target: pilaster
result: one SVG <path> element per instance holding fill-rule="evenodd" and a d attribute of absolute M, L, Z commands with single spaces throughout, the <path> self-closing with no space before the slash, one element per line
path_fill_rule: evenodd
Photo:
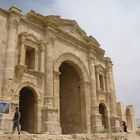
<path fill-rule="evenodd" d="M 52 106 L 54 105 L 53 100 L 53 42 L 54 42 L 53 38 L 47 38 L 46 51 L 46 56 L 45 61 L 46 59 L 45 67 L 46 71 L 46 75 L 45 86 L 46 88 L 45 92 L 46 90 L 44 101 L 45 106 L 53 107 Z"/>
<path fill-rule="evenodd" d="M 90 79 L 90 87 L 91 103 L 91 129 L 92 133 L 96 133 L 100 131 L 102 129 L 101 126 L 102 128 L 101 123 L 101 115 L 99 113 L 98 105 L 97 101 L 96 88 L 96 84 L 95 69 L 95 62 L 96 60 L 94 55 L 90 50 L 88 57 L 89 55 L 89 63 Z"/>
<path fill-rule="evenodd" d="M 117 127 L 118 119 L 117 115 L 116 100 L 116 96 L 114 82 L 112 67 L 112 63 L 110 58 L 106 58 L 106 67 L 108 68 L 106 68 L 108 72 L 106 73 L 108 78 L 109 87 L 110 101 L 110 116 L 111 128 L 112 132 L 117 132 L 118 130 L 118 125 Z"/>
<path fill-rule="evenodd" d="M 58 101 L 56 101 L 59 97 L 56 100 L 55 96 L 60 96 L 59 95 L 59 72 L 54 72 L 53 67 L 53 53 L 54 37 L 51 35 L 47 37 L 47 42 L 46 47 L 45 66 L 46 74 L 45 83 L 46 91 L 44 99 L 44 104 L 45 106 L 43 111 L 44 113 L 45 119 L 44 117 L 43 128 L 44 130 L 42 131 L 52 133 L 59 134 L 61 133 L 60 120 L 60 115 Z M 43 63 L 43 59 L 42 57 L 42 61 Z M 57 92 L 57 95 L 56 94 Z"/>
<path fill-rule="evenodd" d="M 12 90 L 11 91 L 13 80 L 14 80 L 15 70 L 16 55 L 17 39 L 17 29 L 20 19 L 21 14 L 21 10 L 16 8 L 17 7 L 11 7 L 9 10 L 8 28 L 8 38 L 7 43 L 6 58 L 5 56 L 6 60 L 4 77 L 4 88 L 2 96 L 4 97 L 2 97 L 3 99 L 6 94 L 11 94 Z"/>
<path fill-rule="evenodd" d="M 25 45 L 25 41 L 26 37 L 22 34 L 20 37 L 20 54 L 19 61 L 19 65 L 25 65 L 25 54 L 26 50 Z"/>
<path fill-rule="evenodd" d="M 40 67 L 40 72 L 44 73 L 45 71 L 45 66 L 44 68 L 45 64 L 45 48 L 46 44 L 43 42 L 40 43 L 41 49 L 41 54 Z"/>

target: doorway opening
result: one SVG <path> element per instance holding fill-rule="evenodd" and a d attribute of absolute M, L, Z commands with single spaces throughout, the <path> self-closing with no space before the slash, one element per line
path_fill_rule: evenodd
<path fill-rule="evenodd" d="M 26 131 L 30 133 L 35 133 L 37 128 L 37 104 L 35 94 L 31 88 L 25 87 L 20 90 L 19 105 L 19 110 L 21 114 L 20 125 L 21 123 L 21 131 Z"/>

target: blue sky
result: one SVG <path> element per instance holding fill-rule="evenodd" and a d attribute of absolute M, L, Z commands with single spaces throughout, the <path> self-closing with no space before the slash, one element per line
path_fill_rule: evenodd
<path fill-rule="evenodd" d="M 116 88 L 117 100 L 125 103 L 126 104 L 133 104 L 136 110 L 137 118 L 140 118 L 140 54 L 139 56 L 140 50 L 140 1 L 138 0 L 68 0 L 23 0 L 0 0 L 0 7 L 7 9 L 11 6 L 14 5 L 23 10 L 23 14 L 24 14 L 32 9 L 44 15 L 59 15 L 63 18 L 72 19 L 76 20 L 81 27 L 83 29 L 90 35 L 94 36 L 100 43 L 102 48 L 106 51 L 106 55 L 112 58 L 114 65 L 114 72 L 115 82 Z"/>

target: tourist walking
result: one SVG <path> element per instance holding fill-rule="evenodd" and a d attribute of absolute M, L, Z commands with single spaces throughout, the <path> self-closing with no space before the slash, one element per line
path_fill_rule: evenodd
<path fill-rule="evenodd" d="M 13 121 L 12 132 L 12 134 L 13 132 L 14 134 L 16 127 L 19 135 L 20 133 L 20 119 L 21 115 L 20 114 L 18 106 L 17 108 L 16 106 L 15 111 L 12 121 Z"/>

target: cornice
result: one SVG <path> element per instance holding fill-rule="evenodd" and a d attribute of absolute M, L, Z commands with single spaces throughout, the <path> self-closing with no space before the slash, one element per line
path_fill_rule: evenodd
<path fill-rule="evenodd" d="M 0 7 L 0 13 L 2 13 L 6 15 L 7 16 L 8 15 L 8 11 Z"/>
<path fill-rule="evenodd" d="M 44 16 L 39 14 L 32 10 L 26 14 L 25 17 L 28 21 L 33 22 L 33 23 L 38 25 L 44 28 L 46 27 L 45 18 Z"/>
<path fill-rule="evenodd" d="M 45 32 L 44 28 L 30 21 L 23 16 L 21 18 L 21 22 L 25 22 L 28 26 L 35 26 L 33 27 L 37 28 L 43 32 Z"/>
<path fill-rule="evenodd" d="M 21 16 L 21 14 L 22 10 L 14 6 L 13 6 L 9 8 L 8 12 L 9 14 L 13 13 L 19 16 Z"/>

